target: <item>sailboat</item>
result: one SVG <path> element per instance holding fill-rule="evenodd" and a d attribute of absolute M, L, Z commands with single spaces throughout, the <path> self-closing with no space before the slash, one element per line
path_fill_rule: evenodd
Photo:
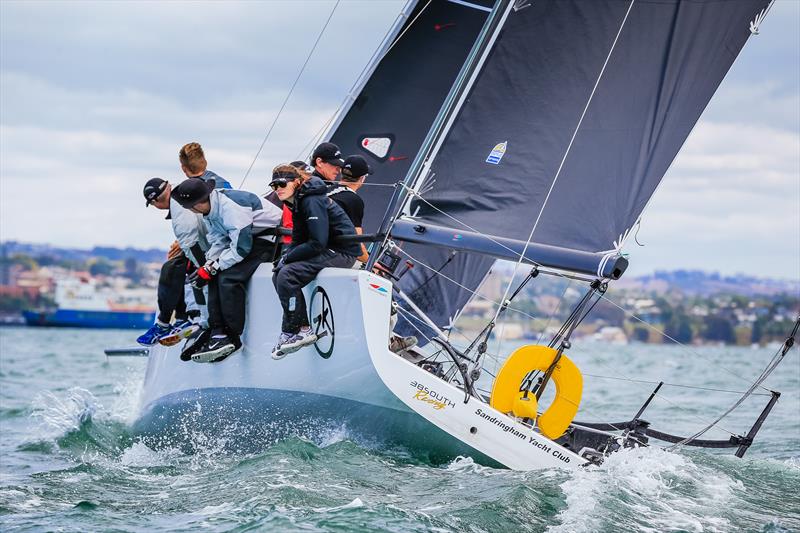
<path fill-rule="evenodd" d="M 147 437 L 174 436 L 201 427 L 240 439 L 248 435 L 256 439 L 341 427 L 383 441 L 407 444 L 439 461 L 465 454 L 483 463 L 523 470 L 596 464 L 615 450 L 655 443 L 735 449 L 742 457 L 779 397 L 774 391 L 748 432 L 722 440 L 701 439 L 717 421 L 686 437 L 652 429 L 642 414 L 660 391 L 657 385 L 630 421 L 609 423 L 576 421 L 583 392 L 583 375 L 569 353 L 575 328 L 629 264 L 621 249 L 674 158 L 743 46 L 769 11 L 770 1 L 638 0 L 426 0 L 408 2 L 373 58 L 320 139 L 334 142 L 346 153 L 361 153 L 374 169 L 362 193 L 367 209 L 361 241 L 370 244 L 370 260 L 364 269 L 325 269 L 306 290 L 311 322 L 320 340 L 279 362 L 268 357 L 279 332 L 281 309 L 271 281 L 271 264 L 262 265 L 251 280 L 243 350 L 215 365 L 180 361 L 180 347 L 150 349 L 135 430 Z M 522 346 L 509 355 L 495 376 L 485 370 L 487 343 L 507 312 L 514 312 L 514 297 L 539 276 L 567 277 L 586 291 L 547 344 Z M 449 335 L 466 303 L 480 295 L 481 284 L 498 259 L 514 262 L 514 274 L 492 318 L 469 343 L 454 344 Z M 760 386 L 788 351 L 798 330 L 797 324 L 788 341 L 752 385 L 720 420 Z M 391 333 L 417 335 L 421 347 L 399 355 L 389 350 Z"/>

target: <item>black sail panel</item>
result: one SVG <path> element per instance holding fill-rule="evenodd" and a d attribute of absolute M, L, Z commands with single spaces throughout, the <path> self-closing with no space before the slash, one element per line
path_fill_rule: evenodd
<path fill-rule="evenodd" d="M 471 6 L 445 0 L 419 1 L 388 53 L 382 59 L 329 139 L 338 145 L 345 155 L 360 154 L 366 158 L 373 170 L 365 186 L 358 190 L 366 205 L 363 228 L 366 233 L 377 231 L 394 189 L 368 184 L 393 184 L 403 180 L 410 166 L 455 80 L 488 15 L 486 8 L 492 5 L 487 1 L 473 1 Z"/>
<path fill-rule="evenodd" d="M 750 23 L 768 4 L 770 0 L 635 0 L 567 0 L 531 2 L 510 14 L 478 78 L 431 165 L 431 172 L 421 190 L 423 199 L 412 201 L 409 211 L 420 221 L 526 241 L 542 206 L 546 205 L 532 239 L 537 243 L 591 252 L 613 249 L 613 242 L 633 225 L 750 34 Z M 415 269 L 401 285 L 426 305 L 420 306 L 440 325 L 446 325 L 467 302 L 491 266 L 491 260 L 461 252 L 442 270 L 462 287 L 445 279 L 429 280 L 427 269 Z M 434 269 L 446 261 L 450 252 L 415 245 L 407 249 Z M 570 148 L 571 140 L 591 96 L 591 101 Z"/>
<path fill-rule="evenodd" d="M 626 21 L 629 0 L 554 1 L 534 2 L 510 15 L 490 57 L 432 165 L 433 185 L 412 208 L 423 219 L 455 227 L 453 220 L 434 210 L 429 203 L 477 230 L 489 234 L 526 240 L 557 173 L 558 177 L 533 237 L 534 242 L 587 251 L 608 250 L 619 236 L 634 223 L 750 34 L 749 24 L 769 0 L 663 0 L 635 0 Z M 599 83 L 560 173 L 559 167 L 598 77 Z M 600 74 L 623 20 L 624 25 L 601 78 Z"/>

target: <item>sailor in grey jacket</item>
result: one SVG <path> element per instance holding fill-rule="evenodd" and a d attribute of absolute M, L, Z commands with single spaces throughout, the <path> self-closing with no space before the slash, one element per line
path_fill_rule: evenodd
<path fill-rule="evenodd" d="M 208 284 L 209 290 L 208 307 L 211 332 L 209 340 L 191 358 L 197 362 L 216 362 L 222 360 L 241 347 L 240 335 L 244 332 L 247 283 L 260 264 L 271 260 L 275 249 L 274 229 L 281 224 L 282 210 L 267 200 L 247 191 L 214 189 L 213 185 L 191 177 L 173 190 L 174 197 L 181 206 L 203 216 L 210 247 L 207 252 L 205 265 L 198 269 L 193 282 L 200 286 Z"/>

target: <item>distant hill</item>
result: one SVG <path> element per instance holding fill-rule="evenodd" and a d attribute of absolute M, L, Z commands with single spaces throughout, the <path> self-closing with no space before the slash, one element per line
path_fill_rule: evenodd
<path fill-rule="evenodd" d="M 674 291 L 691 295 L 706 296 L 714 294 L 726 294 L 748 296 L 770 296 L 786 294 L 800 299 L 800 280 L 763 278 L 743 274 L 725 275 L 715 272 L 709 272 L 698 270 L 679 270 L 665 271 L 657 270 L 652 274 L 633 277 L 626 275 L 611 284 L 614 290 L 629 290 L 662 294 Z M 514 263 L 499 260 L 492 271 L 502 278 L 510 276 L 514 269 Z M 521 279 L 530 267 L 520 268 L 517 279 Z M 563 288 L 556 287 L 554 294 L 560 294 Z M 498 298 L 502 295 L 501 291 Z"/>
<path fill-rule="evenodd" d="M 142 262 L 163 262 L 166 257 L 166 251 L 155 248 L 141 249 L 131 247 L 121 248 L 114 247 L 96 246 L 90 249 L 66 248 L 54 246 L 47 244 L 39 244 L 23 243 L 15 241 L 0 242 L 0 256 L 11 256 L 17 254 L 24 254 L 34 258 L 51 257 L 61 259 L 85 261 L 92 258 L 102 257 L 112 261 L 118 261 L 132 258 Z"/>
<path fill-rule="evenodd" d="M 724 293 L 751 296 L 757 295 L 800 294 L 800 280 L 793 280 L 760 278 L 745 274 L 724 275 L 696 270 L 677 270 L 673 271 L 657 271 L 653 274 L 627 279 L 623 278 L 614 283 L 616 289 L 635 289 L 660 293 L 675 290 L 688 294 L 705 295 Z"/>

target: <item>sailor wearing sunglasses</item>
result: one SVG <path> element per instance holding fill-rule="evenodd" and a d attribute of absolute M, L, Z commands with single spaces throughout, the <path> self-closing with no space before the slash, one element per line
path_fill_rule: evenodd
<path fill-rule="evenodd" d="M 357 243 L 340 241 L 337 237 L 356 234 L 354 226 L 344 210 L 327 196 L 328 185 L 317 176 L 310 176 L 303 170 L 290 165 L 280 165 L 274 169 L 270 186 L 284 203 L 290 206 L 293 216 L 292 241 L 276 266 L 273 275 L 273 281 L 283 309 L 282 332 L 272 354 L 272 359 L 281 359 L 286 355 L 316 342 L 316 336 L 310 327 L 302 288 L 312 281 L 323 268 L 329 267 L 350 268 L 360 253 L 360 247 Z"/>

